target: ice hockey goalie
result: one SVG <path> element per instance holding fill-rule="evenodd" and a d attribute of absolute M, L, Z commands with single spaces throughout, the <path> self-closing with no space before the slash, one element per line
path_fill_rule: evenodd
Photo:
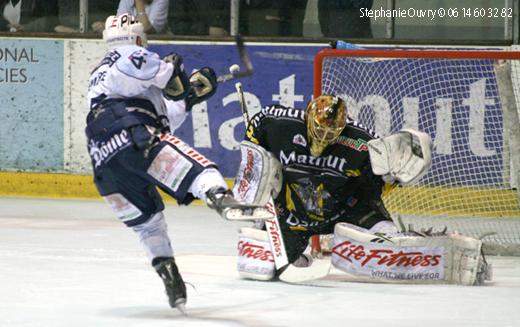
<path fill-rule="evenodd" d="M 290 276 L 301 282 L 314 265 L 305 254 L 309 238 L 315 234 L 334 234 L 332 265 L 343 273 L 353 276 L 352 280 L 370 280 L 384 282 L 411 282 L 477 284 L 488 276 L 485 261 L 480 253 L 481 241 L 454 234 L 432 235 L 409 232 L 402 233 L 394 223 L 381 198 L 382 190 L 388 184 L 408 185 L 417 182 L 431 166 L 431 139 L 427 134 L 413 130 L 405 130 L 382 138 L 349 118 L 346 104 L 339 96 L 323 95 L 309 102 L 305 110 L 274 105 L 265 108 L 251 119 L 242 148 L 242 160 L 233 193 L 241 200 L 262 202 L 272 196 L 279 226 L 274 243 L 270 231 L 264 227 L 259 229 L 243 228 L 239 235 L 238 269 L 241 277 L 261 280 L 282 279 L 295 266 L 303 268 Z M 274 259 L 285 249 L 289 266 L 278 265 Z M 273 173 L 274 179 L 264 178 L 270 172 L 279 170 L 282 174 Z M 273 244 L 283 244 L 282 248 L 274 248 Z M 309 273 L 312 279 L 319 274 Z"/>

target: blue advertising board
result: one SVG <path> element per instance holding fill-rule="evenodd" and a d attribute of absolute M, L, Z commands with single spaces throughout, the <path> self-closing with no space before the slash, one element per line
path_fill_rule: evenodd
<path fill-rule="evenodd" d="M 240 79 L 245 93 L 249 109 L 253 113 L 259 111 L 261 107 L 275 103 L 298 107 L 304 107 L 312 97 L 313 56 L 323 47 L 315 46 L 245 45 L 254 67 L 254 74 L 250 77 Z M 195 107 L 185 122 L 174 134 L 195 147 L 199 151 L 218 164 L 225 177 L 234 177 L 240 161 L 240 152 L 237 145 L 243 138 L 245 130 L 235 88 L 235 80 L 219 84 L 217 94 L 210 99 L 203 106 Z M 174 51 L 183 57 L 186 71 L 190 72 L 195 69 L 207 66 L 212 67 L 218 75 L 229 73 L 228 68 L 234 64 L 241 64 L 236 46 L 232 44 L 226 45 L 176 45 L 152 45 L 148 48 L 163 57 Z"/>
<path fill-rule="evenodd" d="M 493 62 L 484 60 L 458 60 L 427 62 L 395 60 L 352 60 L 350 75 L 334 74 L 341 80 L 342 88 L 327 91 L 342 95 L 347 101 L 350 114 L 356 118 L 363 112 L 372 113 L 363 122 L 383 134 L 396 131 L 403 127 L 417 128 L 430 134 L 434 141 L 434 164 L 428 176 L 448 176 L 449 180 L 438 181 L 443 185 L 500 184 L 506 179 L 504 167 L 510 164 L 504 154 L 503 116 Z M 20 40 L 8 38 L 0 41 L 0 95 L 2 99 L 0 106 L 0 170 L 60 171 L 64 169 L 64 95 L 63 40 Z M 313 61 L 315 54 L 326 45 L 307 45 L 245 44 L 254 67 L 254 74 L 241 80 L 251 116 L 269 103 L 303 108 L 312 97 L 313 87 Z M 234 177 L 240 161 L 239 143 L 243 138 L 245 129 L 235 89 L 235 80 L 220 84 L 216 95 L 207 101 L 196 106 L 175 134 L 217 163 L 226 177 Z M 235 44 L 152 44 L 149 49 L 164 56 L 174 51 L 183 57 L 187 72 L 206 66 L 214 68 L 218 75 L 226 74 L 232 64 L 241 64 Z"/>
<path fill-rule="evenodd" d="M 0 60 L 2 64 L 0 68 L 0 129 L 0 170 L 29 170 L 42 171 L 63 169 L 63 160 L 64 129 L 63 112 L 64 108 L 63 97 L 64 92 L 63 87 L 64 74 L 63 69 L 63 41 L 35 40 L 27 40 L 10 38 L 0 40 Z"/>
<path fill-rule="evenodd" d="M 426 177 L 432 181 L 444 175 L 446 180 L 436 180 L 441 185 L 499 185 L 507 178 L 504 174 L 503 142 L 503 118 L 493 62 L 489 60 L 439 60 L 435 61 L 387 60 L 371 60 L 361 59 L 351 61 L 348 75 L 336 74 L 342 89 L 331 89 L 325 91 L 342 95 L 347 101 L 351 115 L 382 134 L 394 132 L 406 126 L 425 131 L 431 135 L 435 145 L 432 169 Z M 303 108 L 312 97 L 313 83 L 313 61 L 315 54 L 324 46 L 248 45 L 247 49 L 255 70 L 254 76 L 241 79 L 250 111 L 255 112 L 263 106 L 274 103 Z M 194 146 L 198 150 L 219 164 L 225 176 L 234 177 L 240 159 L 237 146 L 245 131 L 234 87 L 234 81 L 221 84 L 216 95 L 208 101 L 207 106 L 195 109 L 191 116 L 176 134 Z M 163 56 L 175 51 L 184 57 L 187 71 L 205 66 L 213 67 L 219 75 L 227 73 L 228 67 L 240 62 L 235 45 L 222 46 L 206 45 L 157 45 L 150 48 Z M 363 119 L 360 112 L 372 112 Z"/>

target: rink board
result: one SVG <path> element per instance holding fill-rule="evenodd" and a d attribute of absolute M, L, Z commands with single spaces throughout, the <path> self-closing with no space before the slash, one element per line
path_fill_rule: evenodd
<path fill-rule="evenodd" d="M 461 187 L 443 188 L 408 187 L 398 189 L 385 196 L 405 198 L 409 200 L 394 206 L 388 206 L 388 210 L 394 214 L 409 215 L 414 215 L 418 214 L 435 216 L 439 215 L 452 216 L 513 217 L 520 217 L 520 210 L 517 210 L 517 195 L 515 190 L 499 190 L 493 189 L 476 191 L 470 188 Z M 0 172 L 0 196 L 21 197 L 68 198 L 100 199 L 90 175 L 75 175 L 58 173 L 54 174 L 42 173 L 12 172 Z M 446 212 L 446 201 L 464 203 L 464 206 L 458 206 L 450 205 L 450 211 Z M 495 207 L 490 208 L 485 205 L 490 199 L 495 202 Z M 174 202 L 172 198 L 161 192 L 166 202 Z M 228 178 L 227 182 L 230 188 L 233 184 L 233 180 Z M 423 205 L 427 203 L 427 208 Z"/>
<path fill-rule="evenodd" d="M 91 170 L 84 134 L 85 120 L 87 112 L 86 93 L 89 73 L 104 54 L 105 46 L 101 40 L 56 40 L 22 39 L 0 38 L 0 47 L 6 67 L 13 70 L 25 69 L 27 78 L 23 83 L 13 81 L 0 83 L 0 94 L 4 100 L 0 106 L 4 115 L 0 123 L 0 172 L 0 195 L 19 196 L 65 197 L 94 198 L 98 196 L 90 176 Z M 253 77 L 243 78 L 242 81 L 251 115 L 267 104 L 278 103 L 288 106 L 303 107 L 312 95 L 312 63 L 315 53 L 326 45 L 292 44 L 264 44 L 256 43 L 246 45 L 255 69 Z M 176 134 L 196 149 L 216 162 L 226 178 L 234 177 L 240 158 L 238 145 L 245 131 L 233 82 L 220 84 L 217 94 L 208 101 L 196 106 Z M 225 74 L 231 64 L 240 63 L 236 49 L 232 42 L 206 43 L 175 42 L 152 42 L 151 49 L 162 56 L 174 51 L 184 56 L 187 71 L 210 65 L 220 74 Z M 479 199 L 496 193 L 483 191 L 481 195 L 475 197 L 471 190 L 463 188 L 445 188 L 437 187 L 421 193 L 422 198 L 453 197 L 466 196 L 475 200 L 469 203 L 468 208 L 456 209 L 453 214 L 477 214 L 486 208 L 481 208 Z M 396 207 L 391 210 L 406 213 L 421 210 L 413 201 L 404 207 Z M 512 191 L 499 191 L 504 202 L 512 201 Z M 411 195 L 419 193 L 416 188 L 409 188 L 406 192 Z M 17 56 L 6 57 L 6 52 L 19 51 Z M 515 211 L 497 213 L 509 215 L 519 213 Z"/>

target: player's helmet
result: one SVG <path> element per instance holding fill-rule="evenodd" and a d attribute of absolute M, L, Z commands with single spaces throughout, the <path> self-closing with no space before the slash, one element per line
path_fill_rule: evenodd
<path fill-rule="evenodd" d="M 312 155 L 316 157 L 322 153 L 326 146 L 334 142 L 341 133 L 345 127 L 347 122 L 347 110 L 345 102 L 340 98 L 336 96 L 326 95 L 322 95 L 309 102 L 306 111 L 306 117 L 308 140 L 310 142 L 311 146 L 310 150 Z"/>
<path fill-rule="evenodd" d="M 147 37 L 142 24 L 136 20 L 136 18 L 128 14 L 123 14 L 119 16 L 110 16 L 106 19 L 105 26 L 103 33 L 103 39 L 109 48 L 111 48 L 122 45 L 140 45 L 146 48 L 147 44 Z"/>

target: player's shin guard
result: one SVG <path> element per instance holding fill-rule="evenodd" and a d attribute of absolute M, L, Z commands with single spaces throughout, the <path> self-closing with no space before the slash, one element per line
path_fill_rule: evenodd
<path fill-rule="evenodd" d="M 144 223 L 131 227 L 138 235 L 141 242 L 146 252 L 147 257 L 151 260 L 158 257 L 173 257 L 173 252 L 167 230 L 166 221 L 163 212 L 158 212 L 152 216 L 149 220 Z"/>
<path fill-rule="evenodd" d="M 163 281 L 165 287 L 166 293 L 168 297 L 170 306 L 173 308 L 177 307 L 178 308 L 184 306 L 187 300 L 186 286 L 180 274 L 174 259 L 173 257 L 166 258 L 160 257 L 155 259 L 151 262 L 156 271 Z"/>

